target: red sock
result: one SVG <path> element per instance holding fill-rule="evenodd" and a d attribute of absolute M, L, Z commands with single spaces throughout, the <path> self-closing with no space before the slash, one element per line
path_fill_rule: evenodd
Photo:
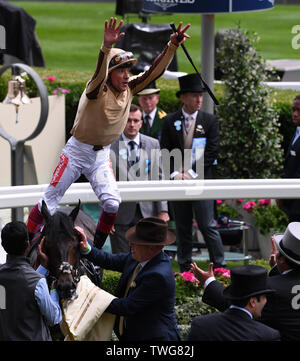
<path fill-rule="evenodd" d="M 41 213 L 38 208 L 38 205 L 35 205 L 35 206 L 31 211 L 28 218 L 27 225 L 28 232 L 32 234 L 36 233 L 38 230 L 40 225 L 43 224 L 43 217 Z"/>
<path fill-rule="evenodd" d="M 115 213 L 108 213 L 104 211 L 103 211 L 97 225 L 97 230 L 107 234 L 109 234 L 115 222 L 118 212 L 118 211 Z"/>

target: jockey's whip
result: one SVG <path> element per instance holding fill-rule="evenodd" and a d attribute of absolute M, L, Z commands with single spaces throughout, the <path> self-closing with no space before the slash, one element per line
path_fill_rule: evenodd
<path fill-rule="evenodd" d="M 196 72 L 210 96 L 213 100 L 215 104 L 215 105 L 219 105 L 219 103 L 218 101 L 209 87 L 203 79 L 201 75 L 194 64 L 192 59 L 187 50 L 184 44 L 182 42 L 181 46 L 185 54 Z M 171 27 L 174 33 L 178 32 L 173 21 L 171 24 L 170 22 L 170 27 Z M 178 40 L 180 41 L 181 39 L 179 38 Z"/>

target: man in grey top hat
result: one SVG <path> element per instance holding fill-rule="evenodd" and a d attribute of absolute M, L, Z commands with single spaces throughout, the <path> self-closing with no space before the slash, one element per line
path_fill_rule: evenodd
<path fill-rule="evenodd" d="M 276 290 L 275 294 L 269 297 L 267 306 L 262 314 L 262 322 L 280 331 L 282 340 L 289 341 L 300 341 L 300 249 L 300 222 L 293 222 L 288 224 L 287 228 L 283 234 L 275 234 L 272 238 L 272 252 L 270 258 L 270 263 L 271 269 L 268 280 L 268 285 L 272 288 Z"/>
<path fill-rule="evenodd" d="M 272 289 L 276 292 L 267 295 L 267 303 L 262 312 L 260 321 L 269 326 L 280 331 L 282 341 L 300 341 L 300 274 L 300 222 L 292 222 L 287 227 L 284 234 L 275 234 L 272 238 L 273 249 L 270 258 L 270 265 L 272 268 L 267 279 L 268 288 Z M 224 288 L 219 282 L 214 279 L 212 265 L 208 272 L 202 271 L 196 264 L 192 264 L 192 269 L 196 277 L 204 284 L 205 289 L 202 301 L 222 311 L 228 307 L 228 301 L 223 297 L 222 293 Z"/>

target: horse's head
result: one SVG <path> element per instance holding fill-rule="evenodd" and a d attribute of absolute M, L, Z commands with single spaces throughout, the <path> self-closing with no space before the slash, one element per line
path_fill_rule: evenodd
<path fill-rule="evenodd" d="M 80 259 L 80 251 L 79 247 L 80 239 L 78 233 L 74 227 L 74 222 L 80 209 L 80 200 L 77 205 L 68 216 L 64 213 L 57 211 L 52 217 L 49 212 L 46 204 L 43 200 L 41 211 L 45 221 L 45 225 L 42 231 L 42 234 L 45 238 L 44 247 L 44 251 L 47 255 L 49 260 L 48 268 L 51 276 L 57 279 L 57 290 L 60 297 L 67 300 L 74 299 L 76 296 L 76 285 L 79 279 L 78 270 Z"/>

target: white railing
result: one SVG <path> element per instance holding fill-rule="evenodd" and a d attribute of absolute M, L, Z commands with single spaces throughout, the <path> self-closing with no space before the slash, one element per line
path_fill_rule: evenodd
<path fill-rule="evenodd" d="M 123 201 L 133 201 L 180 200 L 213 199 L 237 199 L 241 198 L 245 199 L 266 198 L 300 198 L 300 179 L 225 179 L 220 180 L 160 181 L 149 181 L 117 182 L 121 195 Z M 0 208 L 10 208 L 30 206 L 34 206 L 42 196 L 48 184 L 43 185 L 36 185 L 5 187 L 0 187 Z M 82 203 L 90 203 L 99 202 L 89 183 L 75 183 L 67 191 L 59 204 L 75 203 L 80 199 Z"/>

